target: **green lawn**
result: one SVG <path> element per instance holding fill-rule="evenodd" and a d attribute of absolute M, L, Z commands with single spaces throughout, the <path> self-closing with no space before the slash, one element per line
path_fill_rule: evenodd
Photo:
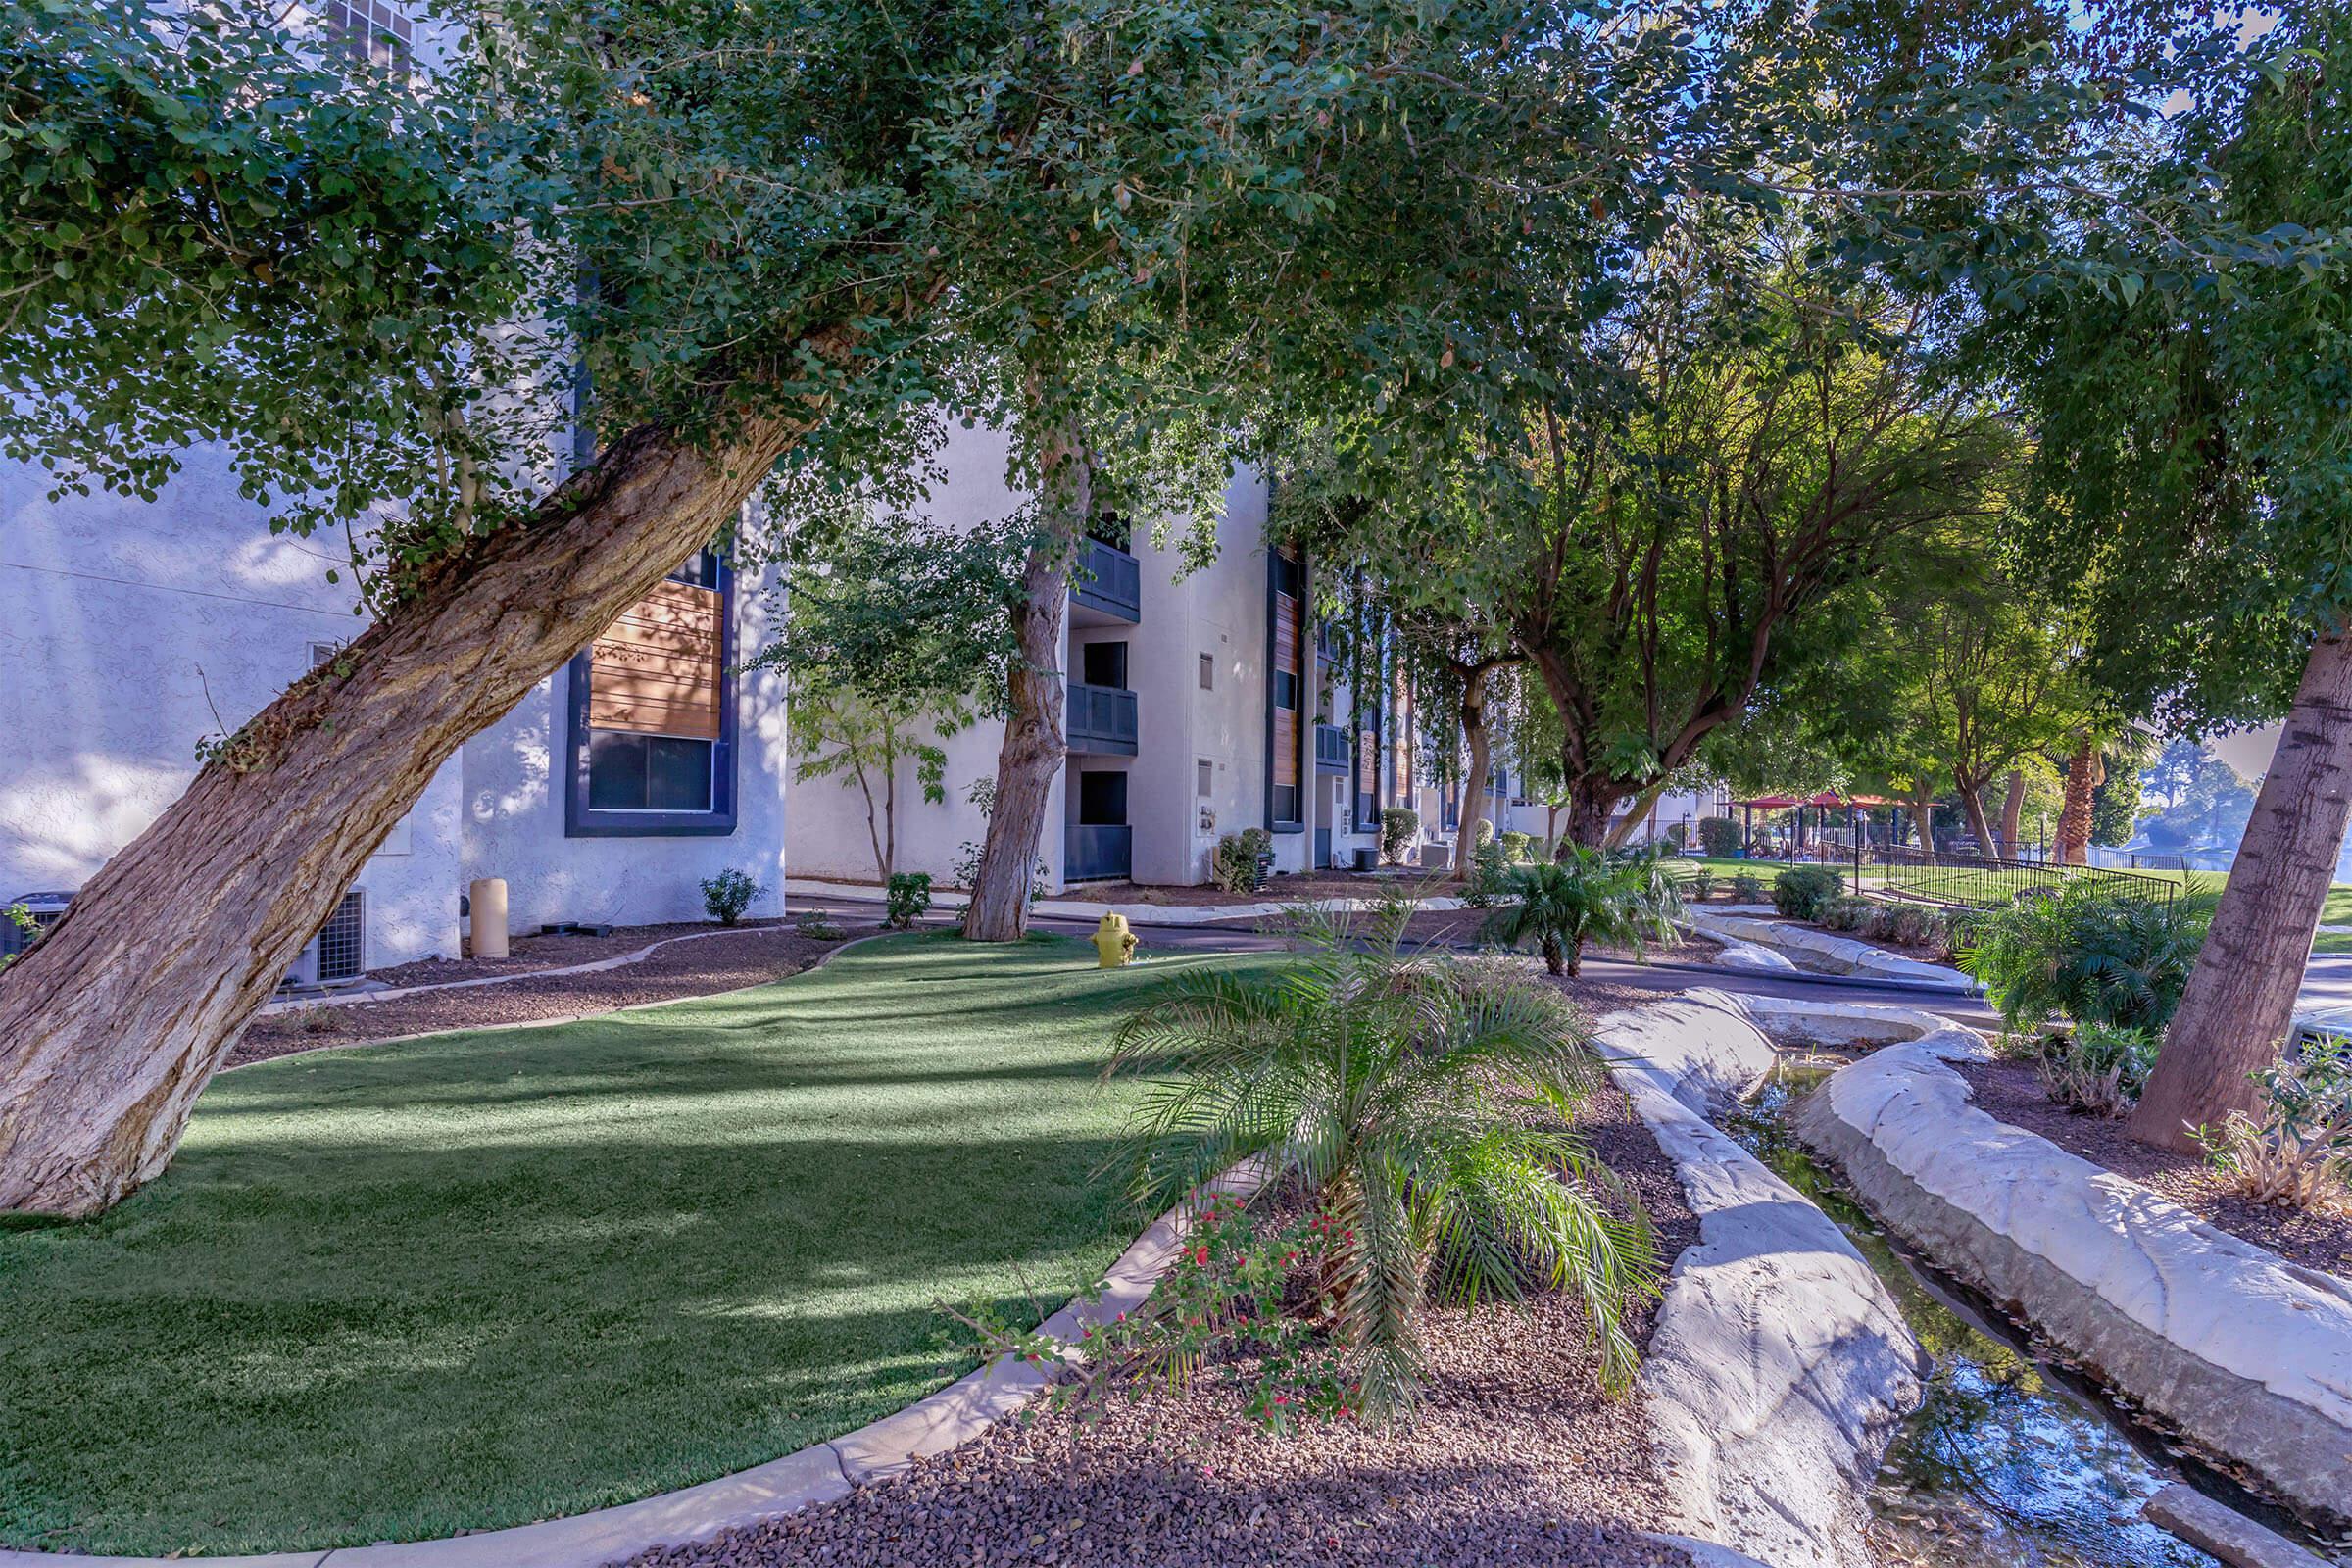
<path fill-rule="evenodd" d="M 167 1176 L 104 1217 L 81 1225 L 0 1233 L 0 1544 L 100 1552 L 246 1551 L 422 1538 L 570 1513 L 689 1484 L 779 1455 L 895 1410 L 969 1367 L 949 1354 L 934 1298 L 1025 1310 L 1022 1273 L 1054 1303 L 1115 1257 L 1140 1222 L 1097 1172 L 1136 1090 L 1097 1085 L 1112 1020 L 1187 957 L 1104 973 L 1086 945 L 1053 938 L 992 950 L 926 935 L 853 951 L 819 972 L 750 991 L 563 1027 L 465 1035 L 284 1059 L 223 1075 L 208 1091 Z"/>

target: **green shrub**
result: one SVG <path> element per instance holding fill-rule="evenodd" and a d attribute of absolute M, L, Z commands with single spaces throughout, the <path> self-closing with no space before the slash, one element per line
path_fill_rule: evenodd
<path fill-rule="evenodd" d="M 1236 894 L 1250 892 L 1262 885 L 1261 857 L 1270 856 L 1273 847 L 1271 835 L 1265 828 L 1254 827 L 1224 835 L 1219 839 L 1212 854 L 1210 870 L 1211 880 L 1223 891 Z"/>
<path fill-rule="evenodd" d="M 1757 873 L 1742 870 L 1731 876 L 1730 891 L 1733 902 L 1740 904 L 1754 904 L 1762 901 L 1764 894 L 1764 885 Z"/>
<path fill-rule="evenodd" d="M 2122 1118 L 2135 1105 L 2157 1057 L 2158 1041 L 2144 1030 L 2090 1023 L 2078 1026 L 2070 1035 L 2050 1034 L 2042 1039 L 2037 1064 L 2046 1090 L 2053 1099 L 2086 1112 Z"/>
<path fill-rule="evenodd" d="M 2034 1034 L 2055 1012 L 2080 1023 L 2107 1024 L 2160 1033 L 2173 1015 L 2210 920 L 2214 895 L 2187 891 L 2168 903 L 2117 898 L 2081 879 L 2051 894 L 2034 895 L 1970 917 L 1970 933 L 1960 956 L 1960 967 L 1982 983 L 2012 1032 Z"/>
<path fill-rule="evenodd" d="M 1490 842 L 1480 845 L 1476 851 L 1471 872 L 1466 882 L 1463 896 L 1466 906 L 1481 908 L 1491 907 L 1508 893 L 1512 867 L 1510 858 L 1501 844 Z"/>
<path fill-rule="evenodd" d="M 1711 815 L 1700 817 L 1697 825 L 1701 848 L 1707 856 L 1718 858 L 1736 858 L 1741 848 L 1739 825 L 1732 818 Z"/>
<path fill-rule="evenodd" d="M 1876 907 L 1872 902 L 1855 896 L 1845 895 L 1831 900 L 1822 909 L 1818 917 L 1820 924 L 1831 930 L 1853 933 L 1862 932 L 1873 918 Z"/>
<path fill-rule="evenodd" d="M 811 908 L 803 911 L 797 919 L 796 930 L 799 935 L 814 940 L 841 940 L 848 934 L 826 911 L 820 908 Z"/>
<path fill-rule="evenodd" d="M 1657 857 L 1641 854 L 1615 857 L 1572 845 L 1563 860 L 1536 864 L 1512 872 L 1506 903 L 1493 910 L 1483 935 L 1512 948 L 1535 943 L 1552 974 L 1578 974 L 1583 947 L 1590 941 L 1613 942 L 1640 951 L 1647 940 L 1671 941 L 1680 901 L 1674 878 L 1664 870 Z"/>
<path fill-rule="evenodd" d="M 1515 864 L 1526 863 L 1532 857 L 1533 836 L 1525 832 L 1509 831 L 1500 834 L 1499 841 L 1508 863 Z"/>
<path fill-rule="evenodd" d="M 1839 872 L 1826 866 L 1799 866 L 1779 873 L 1773 884 L 1772 901 L 1779 913 L 1788 919 L 1817 921 L 1826 907 L 1843 893 L 1844 879 Z"/>
<path fill-rule="evenodd" d="M 1689 897 L 1697 901 L 1704 901 L 1711 895 L 1716 879 L 1714 871 L 1708 867 L 1701 865 L 1690 868 L 1685 874 L 1684 887 Z"/>
<path fill-rule="evenodd" d="M 1489 818 L 1481 817 L 1474 822 L 1473 833 L 1474 848 L 1484 848 L 1495 839 L 1495 831 L 1493 823 Z"/>
<path fill-rule="evenodd" d="M 741 869 L 727 868 L 700 882 L 707 912 L 721 925 L 731 927 L 737 924 L 748 906 L 768 891 Z"/>
<path fill-rule="evenodd" d="M 1669 825 L 1666 830 L 1665 837 L 1668 843 L 1678 852 L 1684 850 L 1688 846 L 1689 828 L 1687 823 L 1679 821 Z"/>
<path fill-rule="evenodd" d="M 926 872 L 900 872 L 890 876 L 886 889 L 886 922 L 895 929 L 908 929 L 928 908 L 931 902 L 931 877 Z"/>
<path fill-rule="evenodd" d="M 1515 965 L 1399 956 L 1394 921 L 1371 943 L 1346 916 L 1334 916 L 1314 950 L 1280 971 L 1188 971 L 1171 979 L 1161 1000 L 1121 1027 L 1107 1072 L 1147 1071 L 1155 1082 L 1126 1135 L 1140 1206 L 1152 1212 L 1243 1160 L 1261 1157 L 1302 1186 L 1341 1252 L 1301 1293 L 1345 1353 L 1356 1408 L 1375 1421 L 1402 1412 L 1419 1385 L 1428 1302 L 1433 1298 L 1517 1300 L 1532 1287 L 1574 1292 L 1598 1348 L 1602 1383 L 1625 1389 L 1637 1360 L 1625 1312 L 1656 1291 L 1656 1247 L 1639 1207 L 1622 1219 L 1606 1200 L 1626 1191 L 1561 1123 L 1598 1080 L 1581 1019 L 1560 994 Z M 1203 1242 L 1186 1254 L 1194 1268 L 1213 1265 L 1216 1250 Z"/>
<path fill-rule="evenodd" d="M 2340 1209 L 2352 1196 L 2352 1042 L 2338 1035 L 2306 1040 L 2293 1057 L 2251 1075 L 2260 1093 L 2257 1116 L 2233 1110 L 2218 1130 L 2200 1130 L 2197 1136 L 2230 1190 L 2257 1201 L 2312 1210 Z"/>
<path fill-rule="evenodd" d="M 1393 807 L 1382 810 L 1380 829 L 1381 851 L 1383 858 L 1392 863 L 1400 862 L 1404 853 L 1419 832 L 1420 820 L 1417 812 L 1410 808 Z"/>

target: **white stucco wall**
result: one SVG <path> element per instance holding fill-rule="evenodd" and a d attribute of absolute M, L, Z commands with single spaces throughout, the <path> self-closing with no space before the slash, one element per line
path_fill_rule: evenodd
<path fill-rule="evenodd" d="M 737 822 L 733 834 L 709 836 L 565 837 L 562 771 L 568 756 L 569 666 L 539 682 L 502 721 L 467 741 L 462 751 L 463 880 L 495 875 L 508 881 L 510 929 L 519 934 L 558 921 L 640 924 L 707 918 L 699 882 L 724 868 L 742 869 L 768 891 L 748 911 L 755 916 L 782 913 L 789 760 L 784 678 L 773 671 L 746 671 L 737 678 L 735 776 Z M 774 612 L 770 573 L 747 573 L 736 584 L 735 612 L 737 659 L 747 659 L 764 645 Z"/>
<path fill-rule="evenodd" d="M 347 641 L 361 630 L 350 589 L 324 580 L 337 556 L 327 544 L 271 536 L 262 513 L 239 496 L 222 455 L 208 449 L 193 452 L 155 504 L 102 494 L 49 501 L 40 470 L 0 464 L 0 899 L 34 891 L 74 891 L 177 798 L 195 773 L 195 746 L 202 737 L 235 729 L 310 667 L 312 644 Z M 367 895 L 367 963 L 391 964 L 457 949 L 458 769 L 446 765 L 355 883 Z"/>
<path fill-rule="evenodd" d="M 1265 794 L 1266 633 L 1265 483 L 1242 471 L 1227 489 L 1215 562 L 1187 575 L 1178 551 L 1155 547 L 1142 525 L 1133 546 L 1142 572 L 1140 624 L 1071 625 L 1065 638 L 1065 668 L 1075 666 L 1087 642 L 1127 642 L 1129 687 L 1138 695 L 1138 756 L 1073 755 L 1054 785 L 1040 846 L 1050 889 L 1063 888 L 1064 828 L 1074 811 L 1067 775 L 1073 770 L 1113 769 L 1128 773 L 1133 875 L 1140 883 L 1202 882 L 1216 836 L 1263 821 Z M 948 803 L 922 802 L 910 763 L 901 767 L 896 866 L 949 881 L 963 845 L 983 838 L 986 822 L 967 800 L 971 783 L 994 776 L 1004 726 L 987 720 L 946 741 Z M 821 779 L 795 785 L 789 844 L 794 874 L 870 882 L 876 874 L 864 797 L 853 780 Z M 1004 482 L 1010 443 L 999 430 L 957 427 L 939 456 L 946 478 L 935 486 L 926 513 L 942 525 L 964 530 L 1010 515 L 1024 499 Z M 1277 835 L 1277 868 L 1300 869 L 1309 852 L 1312 833 Z M 1213 793 L 1204 801 L 1197 794 L 1196 763 L 1212 762 Z M 1214 690 L 1199 689 L 1199 660 L 1206 652 L 1215 662 Z M 1213 830 L 1199 826 L 1203 804 L 1215 814 Z M 1168 530 L 1171 541 L 1184 534 L 1181 518 Z"/>

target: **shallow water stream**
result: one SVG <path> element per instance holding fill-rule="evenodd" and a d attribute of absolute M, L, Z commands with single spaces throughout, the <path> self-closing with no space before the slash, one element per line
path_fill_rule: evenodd
<path fill-rule="evenodd" d="M 2217 1560 L 2141 1519 L 2139 1508 L 2162 1486 L 2183 1479 L 2318 1549 L 2318 1544 L 2213 1473 L 2167 1451 L 2163 1439 L 2130 1424 L 2130 1417 L 2077 1377 L 2045 1358 L 2011 1325 L 1966 1301 L 1960 1290 L 1893 1246 L 1859 1203 L 1798 1145 L 1785 1121 L 1793 1100 L 1827 1072 L 1789 1064 L 1751 1103 L 1724 1122 L 1727 1131 L 1836 1221 L 1885 1282 L 1908 1324 L 1936 1362 L 1921 1408 L 1902 1427 L 1882 1466 L 1872 1499 L 1872 1542 L 1882 1564 L 1933 1568 L 2213 1568 Z"/>

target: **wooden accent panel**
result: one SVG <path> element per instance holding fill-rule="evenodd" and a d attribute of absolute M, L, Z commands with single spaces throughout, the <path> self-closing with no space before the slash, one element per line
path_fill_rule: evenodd
<path fill-rule="evenodd" d="M 1298 784 L 1299 779 L 1299 733 L 1298 714 L 1294 710 L 1277 708 L 1274 714 L 1273 783 L 1277 786 L 1290 786 Z"/>
<path fill-rule="evenodd" d="M 1296 673 L 1300 671 L 1300 606 L 1298 601 L 1286 594 L 1277 592 L 1275 596 L 1274 658 L 1275 668 Z"/>
<path fill-rule="evenodd" d="M 720 735 L 719 696 L 723 638 L 721 619 L 722 595 L 717 591 L 666 580 L 625 612 L 592 647 L 589 720 L 591 727 L 714 740 Z"/>

